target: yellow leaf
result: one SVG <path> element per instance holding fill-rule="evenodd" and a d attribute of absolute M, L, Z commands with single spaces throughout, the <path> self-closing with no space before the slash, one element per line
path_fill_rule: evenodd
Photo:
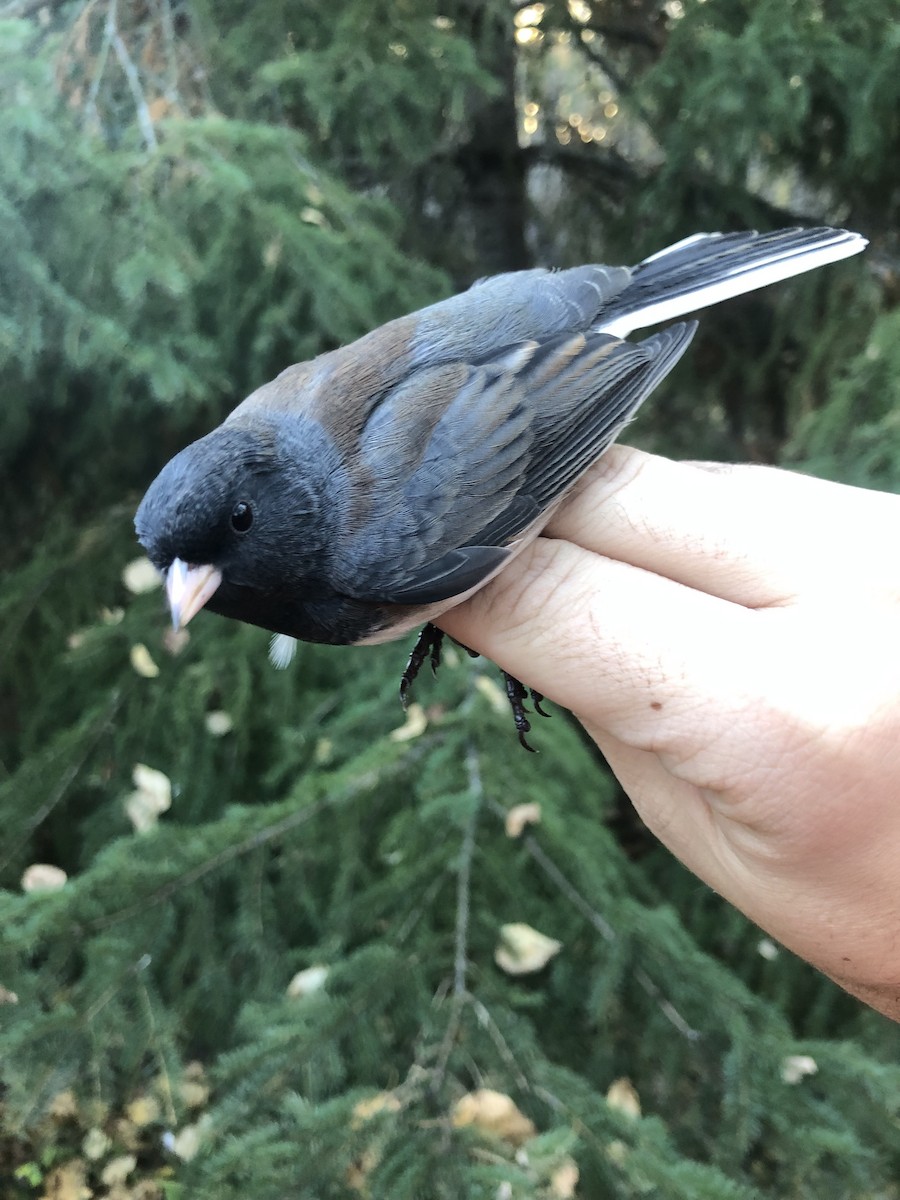
<path fill-rule="evenodd" d="M 500 930 L 500 940 L 495 950 L 494 958 L 498 966 L 508 974 L 516 976 L 540 971 L 562 948 L 562 943 L 543 934 L 524 923 L 510 923 L 502 926 Z"/>
<path fill-rule="evenodd" d="M 516 838 L 520 836 L 527 825 L 541 823 L 541 805 L 536 802 L 516 804 L 507 812 L 505 820 L 505 828 L 507 836 L 511 838 Z"/>
<path fill-rule="evenodd" d="M 282 239 L 279 236 L 270 241 L 264 246 L 262 255 L 264 266 L 271 268 L 275 267 L 281 259 L 283 247 Z"/>
<path fill-rule="evenodd" d="M 143 1128 L 157 1122 L 160 1116 L 160 1107 L 158 1102 L 153 1096 L 139 1095 L 126 1107 L 126 1115 L 133 1125 L 139 1128 Z"/>
<path fill-rule="evenodd" d="M 162 578 L 160 574 L 147 557 L 141 556 L 129 562 L 122 571 L 122 581 L 127 590 L 135 595 L 146 593 L 159 588 L 162 584 Z"/>
<path fill-rule="evenodd" d="M 532 1121 L 525 1116 L 509 1096 L 491 1089 L 479 1089 L 463 1096 L 453 1108 L 452 1123 L 456 1128 L 474 1124 L 479 1130 L 517 1146 L 536 1135 L 536 1128 Z"/>
<path fill-rule="evenodd" d="M 428 726 L 428 719 L 423 707 L 416 702 L 408 706 L 406 723 L 390 732 L 390 740 L 394 742 L 403 742 L 411 740 L 421 735 Z"/>
<path fill-rule="evenodd" d="M 178 1090 L 182 1102 L 189 1108 L 201 1108 L 207 1104 L 210 1093 L 210 1088 L 207 1082 L 203 1064 L 197 1061 L 191 1061 L 185 1068 L 183 1077 L 179 1084 Z"/>
<path fill-rule="evenodd" d="M 619 1139 L 615 1139 L 606 1146 L 606 1154 L 610 1161 L 619 1166 L 623 1166 L 630 1152 L 628 1145 L 623 1141 Z"/>
<path fill-rule="evenodd" d="M 316 743 L 313 756 L 315 764 L 319 766 L 327 765 L 331 761 L 334 749 L 332 740 L 327 738 L 319 738 Z"/>
<path fill-rule="evenodd" d="M 26 868 L 21 879 L 22 890 L 26 892 L 57 891 L 61 889 L 67 881 L 67 875 L 65 871 L 53 864 L 35 863 Z"/>
<path fill-rule="evenodd" d="M 327 219 L 321 211 L 311 206 L 305 206 L 300 213 L 300 219 L 306 223 L 316 225 L 322 227 L 327 226 L 328 222 Z"/>
<path fill-rule="evenodd" d="M 92 1190 L 86 1186 L 86 1165 L 82 1159 L 73 1159 L 51 1170 L 45 1180 L 45 1191 L 40 1200 L 90 1200 L 93 1194 Z"/>
<path fill-rule="evenodd" d="M 159 669 L 146 646 L 142 643 L 138 643 L 131 646 L 130 659 L 132 667 L 137 674 L 144 678 L 153 679 L 159 675 Z"/>
<path fill-rule="evenodd" d="M 204 1114 L 196 1123 L 184 1127 L 175 1134 L 168 1134 L 164 1139 L 164 1146 L 184 1162 L 194 1159 L 204 1140 L 208 1139 L 212 1123 L 208 1114 Z"/>
<path fill-rule="evenodd" d="M 818 1066 L 816 1060 L 810 1056 L 804 1055 L 787 1056 L 782 1062 L 781 1077 L 784 1083 L 795 1086 L 808 1076 L 815 1075 L 818 1071 Z"/>
<path fill-rule="evenodd" d="M 110 1160 L 104 1167 L 101 1173 L 101 1180 L 108 1188 L 123 1184 L 127 1178 L 135 1168 L 137 1164 L 136 1156 L 131 1154 L 117 1156 Z"/>
<path fill-rule="evenodd" d="M 508 710 L 508 699 L 497 683 L 491 678 L 484 674 L 478 674 L 475 679 L 475 685 L 479 692 L 484 696 L 496 713 L 505 714 Z"/>
<path fill-rule="evenodd" d="M 170 808 L 172 796 L 171 781 L 164 773 L 139 762 L 133 769 L 133 778 L 136 788 L 124 801 L 126 812 L 136 832 L 143 833 L 155 828 L 159 815 Z"/>
<path fill-rule="evenodd" d="M 101 1129 L 96 1126 L 88 1130 L 81 1143 L 81 1150 L 87 1160 L 96 1161 L 102 1158 L 111 1148 L 112 1142 L 108 1135 Z"/>
<path fill-rule="evenodd" d="M 78 1105 L 73 1091 L 67 1089 L 55 1095 L 48 1106 L 48 1114 L 55 1120 L 68 1120 L 78 1115 Z"/>
<path fill-rule="evenodd" d="M 370 1147 L 364 1151 L 357 1160 L 348 1167 L 345 1176 L 348 1187 L 366 1197 L 370 1197 L 368 1181 L 369 1177 L 380 1161 L 380 1156 L 376 1150 Z"/>
<path fill-rule="evenodd" d="M 356 1128 L 381 1112 L 387 1111 L 396 1112 L 401 1109 L 401 1102 L 393 1092 L 383 1091 L 356 1103 L 353 1110 L 353 1127 Z"/>
<path fill-rule="evenodd" d="M 213 736 L 219 738 L 228 734 L 233 728 L 234 722 L 230 715 L 226 711 L 218 710 L 207 714 L 205 720 L 205 724 L 207 731 Z"/>
<path fill-rule="evenodd" d="M 630 1080 L 626 1076 L 613 1081 L 606 1094 L 606 1100 L 608 1105 L 630 1117 L 637 1118 L 641 1116 L 641 1106 L 639 1096 Z"/>
<path fill-rule="evenodd" d="M 579 1169 L 573 1159 L 566 1159 L 552 1174 L 550 1182 L 551 1195 L 557 1200 L 570 1200 L 575 1197 L 577 1184 L 579 1180 Z"/>
<path fill-rule="evenodd" d="M 286 994 L 293 999 L 300 999 L 322 989 L 327 979 L 329 971 L 328 967 L 323 965 L 313 965 L 295 974 L 288 985 Z"/>

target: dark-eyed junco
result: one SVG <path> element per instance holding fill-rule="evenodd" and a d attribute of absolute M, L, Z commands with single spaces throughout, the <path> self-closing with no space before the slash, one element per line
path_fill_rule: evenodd
<path fill-rule="evenodd" d="M 694 235 L 631 267 L 586 266 L 557 272 L 532 270 L 486 278 L 466 292 L 386 324 L 350 345 L 287 369 L 240 404 L 220 426 L 179 453 L 152 483 L 136 515 L 136 531 L 152 562 L 163 572 L 175 626 L 185 625 L 202 607 L 274 631 L 273 659 L 288 661 L 293 638 L 330 644 L 375 643 L 399 637 L 474 593 L 538 535 L 570 488 L 611 443 L 686 350 L 697 324 L 678 323 L 636 344 L 623 340 L 631 332 L 851 255 L 864 249 L 866 240 L 849 231 L 822 229 Z M 404 676 L 403 693 L 426 656 L 439 660 L 439 633 L 426 627 Z M 528 729 L 524 687 L 508 677 L 507 686 L 521 741 Z"/>

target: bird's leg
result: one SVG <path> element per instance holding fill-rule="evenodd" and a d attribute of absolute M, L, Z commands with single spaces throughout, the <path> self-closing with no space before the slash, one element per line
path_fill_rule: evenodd
<path fill-rule="evenodd" d="M 400 698 L 405 710 L 408 704 L 410 689 L 426 659 L 430 662 L 432 672 L 435 676 L 440 663 L 444 633 L 430 622 L 422 628 L 410 655 L 400 683 Z M 515 726 L 520 744 L 531 753 L 535 752 L 526 739 L 531 727 L 524 702 L 530 697 L 537 713 L 544 717 L 550 717 L 550 713 L 543 710 L 541 706 L 544 697 L 540 692 L 528 688 L 512 675 L 503 671 L 507 695 L 512 709 Z M 472 657 L 478 657 L 478 653 L 452 639 Z"/>
<path fill-rule="evenodd" d="M 526 735 L 531 729 L 531 725 L 526 715 L 525 701 L 528 697 L 528 690 L 521 682 L 507 672 L 503 671 L 507 695 L 511 706 L 518 739 L 523 748 L 530 752 L 535 752 L 526 739 Z"/>
<path fill-rule="evenodd" d="M 528 742 L 525 735 L 531 731 L 531 725 L 526 715 L 525 701 L 530 696 L 536 712 L 542 716 L 548 718 L 552 715 L 541 708 L 541 703 L 545 698 L 540 692 L 528 688 L 517 679 L 506 672 L 502 671 L 506 686 L 506 691 L 513 713 L 514 721 L 520 744 L 527 750 L 531 752 L 536 752 Z"/>
<path fill-rule="evenodd" d="M 401 702 L 405 710 L 408 703 L 410 689 L 426 659 L 430 660 L 432 673 L 436 675 L 441 659 L 441 649 L 444 633 L 434 625 L 430 622 L 424 626 L 413 648 L 402 676 L 399 689 Z"/>

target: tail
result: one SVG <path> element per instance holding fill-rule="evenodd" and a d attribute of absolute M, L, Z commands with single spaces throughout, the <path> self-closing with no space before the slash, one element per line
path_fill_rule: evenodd
<path fill-rule="evenodd" d="M 695 234 L 651 256 L 633 268 L 631 281 L 601 314 L 596 329 L 626 338 L 631 332 L 662 322 L 861 252 L 868 243 L 864 237 L 849 231 L 824 227 L 813 229 L 788 229 L 767 233 Z"/>

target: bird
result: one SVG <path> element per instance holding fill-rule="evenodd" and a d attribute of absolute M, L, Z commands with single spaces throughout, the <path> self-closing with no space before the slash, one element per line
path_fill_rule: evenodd
<path fill-rule="evenodd" d="M 286 666 L 297 640 L 344 645 L 388 642 L 424 625 L 401 679 L 402 702 L 426 658 L 438 669 L 442 635 L 432 622 L 497 576 L 540 533 L 568 493 L 617 437 L 685 353 L 698 325 L 695 320 L 678 322 L 635 342 L 632 333 L 858 253 L 867 240 L 852 231 L 824 227 L 691 235 L 630 267 L 589 265 L 559 270 L 536 268 L 487 277 L 464 292 L 388 322 L 350 344 L 287 368 L 240 403 L 218 427 L 180 451 L 151 483 L 135 515 L 136 537 L 163 576 L 174 626 L 184 627 L 202 608 L 271 631 L 273 662 Z M 518 738 L 529 751 L 528 697 L 542 716 L 541 696 L 504 672 Z"/>

